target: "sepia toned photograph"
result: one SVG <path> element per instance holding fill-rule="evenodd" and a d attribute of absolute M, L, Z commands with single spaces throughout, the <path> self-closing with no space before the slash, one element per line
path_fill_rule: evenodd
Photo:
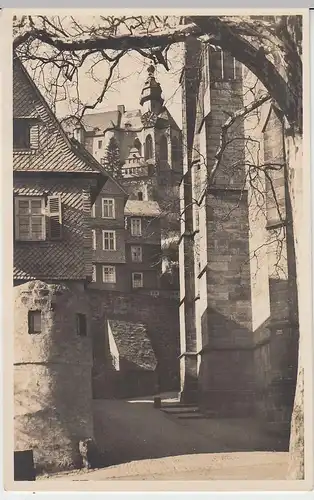
<path fill-rule="evenodd" d="M 8 137 L 13 165 L 13 196 L 11 200 L 13 251 L 13 356 L 14 408 L 11 417 L 14 447 L 7 456 L 14 462 L 14 487 L 30 481 L 31 489 L 51 489 L 66 482 L 78 485 L 106 481 L 207 481 L 213 489 L 217 480 L 296 481 L 301 485 L 312 473 L 310 432 L 313 424 L 307 398 L 312 382 L 311 323 L 310 186 L 308 94 L 309 41 L 307 11 L 231 12 L 164 12 L 88 10 L 29 12 L 11 11 L 11 67 L 6 74 L 12 83 L 12 137 Z"/>

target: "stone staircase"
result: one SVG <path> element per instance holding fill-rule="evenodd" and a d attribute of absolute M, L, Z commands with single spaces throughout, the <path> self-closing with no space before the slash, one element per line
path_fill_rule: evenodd
<path fill-rule="evenodd" d="M 180 419 L 206 419 L 211 418 L 212 415 L 202 413 L 197 405 L 177 402 L 173 403 L 162 403 L 160 409 L 162 411 L 167 414 L 172 415 Z"/>

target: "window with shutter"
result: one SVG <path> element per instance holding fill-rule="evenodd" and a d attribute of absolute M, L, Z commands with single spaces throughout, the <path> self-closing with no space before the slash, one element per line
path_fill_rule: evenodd
<path fill-rule="evenodd" d="M 47 205 L 47 211 L 49 223 L 48 226 L 48 234 L 50 239 L 55 240 L 61 239 L 62 235 L 62 224 L 61 201 L 61 196 L 48 196 Z"/>
<path fill-rule="evenodd" d="M 35 241 L 44 240 L 46 235 L 45 220 L 45 202 L 44 198 L 38 197 L 18 197 L 15 198 L 15 239 L 23 241 Z"/>

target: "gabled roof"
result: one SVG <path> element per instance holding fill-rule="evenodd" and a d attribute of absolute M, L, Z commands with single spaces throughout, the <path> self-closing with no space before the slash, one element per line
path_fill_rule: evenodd
<path fill-rule="evenodd" d="M 135 110 L 126 110 L 122 116 L 121 121 L 121 128 L 124 129 L 126 124 L 129 123 L 131 124 L 130 129 L 140 130 L 144 127 L 143 126 L 141 119 L 141 115 L 142 115 L 140 108 Z"/>
<path fill-rule="evenodd" d="M 157 362 L 155 354 L 153 350 L 152 345 L 147 332 L 146 325 L 139 323 L 134 323 L 127 321 L 109 319 L 108 324 L 116 345 L 120 358 L 130 363 L 134 368 L 134 369 L 154 371 L 157 366 Z"/>
<path fill-rule="evenodd" d="M 125 215 L 141 216 L 152 217 L 157 217 L 161 215 L 161 210 L 158 203 L 155 201 L 146 201 L 132 200 L 128 200 L 125 206 L 125 212 L 124 210 Z"/>
<path fill-rule="evenodd" d="M 103 133 L 106 129 L 117 128 L 122 131 L 128 129 L 124 126 L 128 123 L 130 124 L 130 130 L 143 130 L 143 125 L 142 120 L 143 110 L 139 109 L 127 110 L 120 116 L 120 112 L 116 110 L 97 113 L 90 113 L 84 115 L 81 121 L 84 128 L 87 133 L 91 133 L 103 135 Z M 157 124 L 163 125 L 165 121 L 169 123 L 166 125 L 179 131 L 180 130 L 178 126 L 167 108 L 163 107 L 157 118 L 156 126 Z"/>
<path fill-rule="evenodd" d="M 13 114 L 14 118 L 33 118 L 38 120 L 40 144 L 38 149 L 31 152 L 26 152 L 14 151 L 13 160 L 13 165 L 14 171 L 63 172 L 85 173 L 106 175 L 105 171 L 99 163 L 92 157 L 88 156 L 69 139 L 51 109 L 19 59 L 15 57 L 13 63 Z"/>

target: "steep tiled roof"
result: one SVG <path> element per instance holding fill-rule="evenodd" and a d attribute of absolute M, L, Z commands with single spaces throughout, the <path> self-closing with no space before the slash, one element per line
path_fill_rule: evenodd
<path fill-rule="evenodd" d="M 156 201 L 144 201 L 132 200 L 128 200 L 125 206 L 125 215 L 143 216 L 152 217 L 156 217 L 160 215 L 161 211 L 159 205 Z"/>
<path fill-rule="evenodd" d="M 141 110 L 137 109 L 138 110 L 126 110 L 121 119 L 121 128 L 125 128 L 125 123 L 130 123 L 131 125 L 130 129 L 142 129 L 143 125 L 141 119 Z"/>
<path fill-rule="evenodd" d="M 168 109 L 164 107 L 161 112 L 158 116 L 158 119 L 160 119 L 168 121 L 171 128 L 178 130 L 180 130 L 180 129 L 172 116 L 168 110 Z"/>
<path fill-rule="evenodd" d="M 157 365 L 157 360 L 147 333 L 146 326 L 140 323 L 133 323 L 128 321 L 116 320 L 109 319 L 108 323 L 117 347 L 120 357 L 129 362 L 136 368 L 154 371 Z"/>
<path fill-rule="evenodd" d="M 14 118 L 31 118 L 38 119 L 39 137 L 39 148 L 31 151 L 14 151 L 13 156 L 13 167 L 15 171 L 47 171 L 85 173 L 105 173 L 101 166 L 95 159 L 88 158 L 69 140 L 52 111 L 18 58 L 14 58 L 13 69 L 13 114 Z"/>
<path fill-rule="evenodd" d="M 82 119 L 82 123 L 84 127 L 87 132 L 93 132 L 97 133 L 97 129 L 102 132 L 107 129 L 113 127 L 117 127 L 119 124 L 119 114 L 118 110 L 113 110 L 115 111 L 111 111 L 95 113 L 85 114 Z"/>

